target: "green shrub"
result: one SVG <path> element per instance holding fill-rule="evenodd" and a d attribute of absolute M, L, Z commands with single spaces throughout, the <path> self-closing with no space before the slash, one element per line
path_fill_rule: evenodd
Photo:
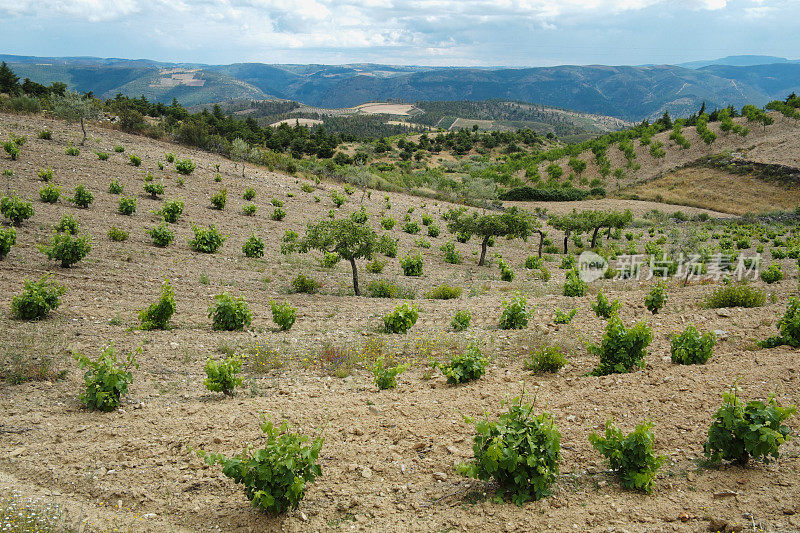
<path fill-rule="evenodd" d="M 39 190 L 39 195 L 41 202 L 53 204 L 57 202 L 60 196 L 61 192 L 61 188 L 52 184 L 47 184 Z"/>
<path fill-rule="evenodd" d="M 241 372 L 242 366 L 242 360 L 240 356 L 233 355 L 216 362 L 210 355 L 207 360 L 204 368 L 207 376 L 203 383 L 208 390 L 214 392 L 221 392 L 226 395 L 233 395 L 235 387 L 243 385 L 243 380 L 237 375 Z"/>
<path fill-rule="evenodd" d="M 46 317 L 50 311 L 58 308 L 61 302 L 60 297 L 66 292 L 66 288 L 54 281 L 51 281 L 47 275 L 34 282 L 27 279 L 24 282 L 24 288 L 22 294 L 13 296 L 11 302 L 11 311 L 14 318 L 26 320 L 42 319 Z"/>
<path fill-rule="evenodd" d="M 222 189 L 211 196 L 210 201 L 213 208 L 219 210 L 223 210 L 225 207 L 227 199 L 227 189 Z"/>
<path fill-rule="evenodd" d="M 381 222 L 381 226 L 386 230 L 390 230 L 395 226 L 396 222 L 397 221 L 393 218 L 388 216 L 386 217 L 382 217 Z"/>
<path fill-rule="evenodd" d="M 167 247 L 174 240 L 174 233 L 169 228 L 166 223 L 163 222 L 147 231 L 146 232 L 152 239 L 155 246 L 160 247 Z"/>
<path fill-rule="evenodd" d="M 334 204 L 337 208 L 340 208 L 346 201 L 346 197 L 335 191 L 331 191 L 331 198 Z"/>
<path fill-rule="evenodd" d="M 766 297 L 764 292 L 744 284 L 731 284 L 719 288 L 713 291 L 705 300 L 704 305 L 708 308 L 724 308 L 737 307 L 748 308 L 759 307 L 764 304 Z"/>
<path fill-rule="evenodd" d="M 253 234 L 244 242 L 242 247 L 242 251 L 245 256 L 251 258 L 258 258 L 264 256 L 264 243 L 257 235 Z"/>
<path fill-rule="evenodd" d="M 568 270 L 574 269 L 576 265 L 576 258 L 572 253 L 563 257 L 560 267 L 561 269 Z"/>
<path fill-rule="evenodd" d="M 600 288 L 597 296 L 596 303 L 591 303 L 591 307 L 598 317 L 607 319 L 615 315 L 622 305 L 617 299 L 612 302 L 611 303 Z"/>
<path fill-rule="evenodd" d="M 243 298 L 239 297 L 232 297 L 226 293 L 223 293 L 215 296 L 215 304 L 210 307 L 208 315 L 212 320 L 214 330 L 233 331 L 239 331 L 250 325 L 252 318 L 252 314 Z"/>
<path fill-rule="evenodd" d="M 588 284 L 580 278 L 579 272 L 575 269 L 567 271 L 566 280 L 563 289 L 563 295 L 569 297 L 578 297 L 583 296 L 588 288 Z"/>
<path fill-rule="evenodd" d="M 533 270 L 541 268 L 543 266 L 543 262 L 541 257 L 531 255 L 526 258 L 524 268 Z"/>
<path fill-rule="evenodd" d="M 407 256 L 400 259 L 400 263 L 405 276 L 421 276 L 423 269 L 423 261 L 422 256 L 418 255 L 416 256 Z"/>
<path fill-rule="evenodd" d="M 524 360 L 524 368 L 535 373 L 554 373 L 561 369 L 567 362 L 560 347 L 553 346 L 543 346 L 531 353 L 529 357 Z"/>
<path fill-rule="evenodd" d="M 264 448 L 255 450 L 250 446 L 230 459 L 220 454 L 201 454 L 205 456 L 205 462 L 210 465 L 217 463 L 222 465 L 224 475 L 244 485 L 245 494 L 255 508 L 271 514 L 280 514 L 291 508 L 295 510 L 305 495 L 306 485 L 321 475 L 321 467 L 316 463 L 323 441 L 322 437 L 317 437 L 308 445 L 309 438 L 289 431 L 288 424 L 284 421 L 280 427 L 275 427 L 269 420 L 262 420 L 261 429 L 265 436 L 260 442 L 264 443 Z"/>
<path fill-rule="evenodd" d="M 37 175 L 40 181 L 49 182 L 53 181 L 54 177 L 54 173 L 51 167 L 47 167 L 49 168 L 39 170 Z"/>
<path fill-rule="evenodd" d="M 420 229 L 419 224 L 415 221 L 409 221 L 402 226 L 402 230 L 406 233 L 414 235 L 419 233 Z"/>
<path fill-rule="evenodd" d="M 448 384 L 456 385 L 462 383 L 475 380 L 484 375 L 486 366 L 488 365 L 489 360 L 483 357 L 479 348 L 474 345 L 470 345 L 462 354 L 453 356 L 449 363 L 444 365 L 435 360 L 432 360 L 433 367 L 439 369 L 447 379 Z"/>
<path fill-rule="evenodd" d="M 424 213 L 421 216 L 421 220 L 423 225 L 425 226 L 429 226 L 433 223 L 433 219 L 430 214 Z"/>
<path fill-rule="evenodd" d="M 11 160 L 14 161 L 18 159 L 20 152 L 18 145 L 12 141 L 7 141 L 3 143 L 4 150 L 8 153 Z"/>
<path fill-rule="evenodd" d="M 671 342 L 671 359 L 673 363 L 688 365 L 689 364 L 704 364 L 711 357 L 716 341 L 715 333 L 709 332 L 701 335 L 699 331 L 692 325 L 689 325 L 683 332 L 672 337 Z"/>
<path fill-rule="evenodd" d="M 398 246 L 397 241 L 393 239 L 387 235 L 381 235 L 379 239 L 378 246 L 378 250 L 383 254 L 388 257 L 393 258 L 397 256 Z"/>
<path fill-rule="evenodd" d="M 14 226 L 20 226 L 24 220 L 26 220 L 32 217 L 34 213 L 33 207 L 30 202 L 26 202 L 17 196 L 3 196 L 0 199 L 0 212 L 4 217 L 9 219 Z"/>
<path fill-rule="evenodd" d="M 174 290 L 167 279 L 162 283 L 162 291 L 158 301 L 152 304 L 139 312 L 139 319 L 141 323 L 141 329 L 146 331 L 153 330 L 165 330 L 170 329 L 170 320 L 174 313 L 176 308 L 174 297 Z"/>
<path fill-rule="evenodd" d="M 114 152 L 117 153 L 123 153 L 125 150 L 124 146 L 120 145 L 115 145 L 114 148 Z"/>
<path fill-rule="evenodd" d="M 459 287 L 444 284 L 439 286 L 438 286 L 425 293 L 425 298 L 430 299 L 446 300 L 451 299 L 459 298 L 463 290 Z"/>
<path fill-rule="evenodd" d="M 596 376 L 630 372 L 637 368 L 643 368 L 647 347 L 653 339 L 652 330 L 642 321 L 629 329 L 625 328 L 621 320 L 617 317 L 612 317 L 609 321 L 600 345 L 589 344 L 587 352 L 600 358 L 599 366 L 591 373 Z"/>
<path fill-rule="evenodd" d="M 81 208 L 88 208 L 91 203 L 92 203 L 94 198 L 92 193 L 82 184 L 79 184 L 75 189 L 73 197 L 68 200 L 73 203 L 78 207 Z"/>
<path fill-rule="evenodd" d="M 397 384 L 396 376 L 408 369 L 409 365 L 407 364 L 403 364 L 391 366 L 382 357 L 378 359 L 370 369 L 374 377 L 374 384 L 381 390 L 392 389 L 396 388 Z"/>
<path fill-rule="evenodd" d="M 783 345 L 791 346 L 796 348 L 800 347 L 800 300 L 795 297 L 790 297 L 785 314 L 778 322 L 777 327 L 780 335 L 768 339 L 759 343 L 760 347 L 775 347 Z"/>
<path fill-rule="evenodd" d="M 386 333 L 394 333 L 405 334 L 416 322 L 418 318 L 418 310 L 413 306 L 407 303 L 403 303 L 395 308 L 394 310 L 383 317 L 384 326 Z"/>
<path fill-rule="evenodd" d="M 415 241 L 416 245 L 420 247 L 420 248 L 429 249 L 431 246 L 431 242 L 423 238 L 420 238 Z"/>
<path fill-rule="evenodd" d="M 162 183 L 151 182 L 144 183 L 143 190 L 152 196 L 153 199 L 158 199 L 158 197 L 164 194 L 164 187 Z"/>
<path fill-rule="evenodd" d="M 291 306 L 288 302 L 278 303 L 271 301 L 270 305 L 274 322 L 278 325 L 280 331 L 288 331 L 294 323 L 296 319 L 296 309 Z"/>
<path fill-rule="evenodd" d="M 328 268 L 332 268 L 336 266 L 341 259 L 338 253 L 331 252 L 326 252 L 324 255 L 321 263 L 323 267 Z"/>
<path fill-rule="evenodd" d="M 366 268 L 368 272 L 377 274 L 381 274 L 387 263 L 376 258 L 366 264 Z"/>
<path fill-rule="evenodd" d="M 169 223 L 176 223 L 183 211 L 184 207 L 184 203 L 179 200 L 172 200 L 164 202 L 161 210 L 157 214 L 163 217 L 164 220 Z"/>
<path fill-rule="evenodd" d="M 91 250 L 90 236 L 86 235 L 76 237 L 67 233 L 56 233 L 51 238 L 50 245 L 41 247 L 41 251 L 50 259 L 55 259 L 61 262 L 62 268 L 68 268 L 83 259 Z"/>
<path fill-rule="evenodd" d="M 533 315 L 533 311 L 528 311 L 526 299 L 524 296 L 517 296 L 508 301 L 503 300 L 503 311 L 500 318 L 499 327 L 504 330 L 515 329 L 523 329 L 527 327 L 529 318 Z"/>
<path fill-rule="evenodd" d="M 109 230 L 107 234 L 109 240 L 116 242 L 121 242 L 127 240 L 129 236 L 128 232 L 118 228 L 113 225 Z"/>
<path fill-rule="evenodd" d="M 16 244 L 17 240 L 17 231 L 13 228 L 4 228 L 0 227 L 0 260 L 2 260 L 7 256 L 10 251 L 11 247 Z"/>
<path fill-rule="evenodd" d="M 314 294 L 318 292 L 321 286 L 321 283 L 314 279 L 300 272 L 292 281 L 292 291 L 296 293 Z"/>
<path fill-rule="evenodd" d="M 66 214 L 62 216 L 59 222 L 55 227 L 55 231 L 58 233 L 66 233 L 72 235 L 77 235 L 79 232 L 79 225 L 78 221 L 75 217 L 71 215 Z"/>
<path fill-rule="evenodd" d="M 512 282 L 515 276 L 515 272 L 511 268 L 502 258 L 498 262 L 498 266 L 500 270 L 501 276 L 501 280 L 508 282 Z"/>
<path fill-rule="evenodd" d="M 253 216 L 256 214 L 258 207 L 256 204 L 252 203 L 247 203 L 249 204 L 244 205 L 242 209 L 242 213 L 246 216 Z"/>
<path fill-rule="evenodd" d="M 243 195 L 243 199 L 247 201 L 251 201 L 252 200 L 256 197 L 256 193 L 254 189 L 250 187 L 245 190 L 245 191 Z"/>
<path fill-rule="evenodd" d="M 272 198 L 270 201 L 271 204 L 275 207 L 282 207 L 284 206 L 284 202 L 276 198 Z"/>
<path fill-rule="evenodd" d="M 188 242 L 191 249 L 198 252 L 207 253 L 216 253 L 223 244 L 227 237 L 219 234 L 214 225 L 210 225 L 206 229 L 192 224 L 192 228 L 194 235 Z"/>
<path fill-rule="evenodd" d="M 96 153 L 99 161 L 105 161 L 109 159 L 109 154 L 105 152 L 99 151 L 94 152 Z"/>
<path fill-rule="evenodd" d="M 77 147 L 73 146 L 71 142 L 70 142 L 68 146 L 65 150 L 65 155 L 72 156 L 74 157 L 79 155 L 80 151 Z"/>
<path fill-rule="evenodd" d="M 579 309 L 575 308 L 565 313 L 560 308 L 556 308 L 555 313 L 554 320 L 553 320 L 555 324 L 569 324 L 577 313 Z"/>
<path fill-rule="evenodd" d="M 393 298 L 408 297 L 408 295 L 404 294 L 404 290 L 399 286 L 383 279 L 374 280 L 367 285 L 367 296 L 375 298 Z"/>
<path fill-rule="evenodd" d="M 653 314 L 657 314 L 664 306 L 668 298 L 667 290 L 667 285 L 662 281 L 658 281 L 652 288 L 646 297 L 644 302 L 647 309 Z"/>
<path fill-rule="evenodd" d="M 704 446 L 704 453 L 713 463 L 719 463 L 723 460 L 735 462 L 745 466 L 751 458 L 766 463 L 778 458 L 780 446 L 790 439 L 790 428 L 782 423 L 795 414 L 796 410 L 794 405 L 780 407 L 772 395 L 765 401 L 752 400 L 745 405 L 737 395 L 737 389 L 735 385 L 730 391 L 722 395 L 723 401 L 721 406 L 717 411 L 708 432 L 708 438 Z"/>
<path fill-rule="evenodd" d="M 311 193 L 314 191 L 314 187 L 311 184 L 307 183 L 303 183 L 301 186 L 301 190 L 306 193 Z"/>
<path fill-rule="evenodd" d="M 441 232 L 440 228 L 436 225 L 435 224 L 431 224 L 429 225 L 428 226 L 427 233 L 429 237 L 434 238 L 435 238 L 439 236 Z"/>
<path fill-rule="evenodd" d="M 440 249 L 444 252 L 444 261 L 449 264 L 461 264 L 461 258 L 459 252 L 455 249 L 455 245 L 452 241 L 448 241 L 442 245 Z"/>
<path fill-rule="evenodd" d="M 187 158 L 183 160 L 178 160 L 175 165 L 176 165 L 176 171 L 180 174 L 185 175 L 189 175 L 195 170 L 196 166 L 192 160 Z"/>
<path fill-rule="evenodd" d="M 784 276 L 780 265 L 776 263 L 772 263 L 767 269 L 760 271 L 760 276 L 763 281 L 769 284 L 777 282 L 783 279 Z"/>
<path fill-rule="evenodd" d="M 123 191 L 123 186 L 120 184 L 118 179 L 114 179 L 109 185 L 109 187 L 108 192 L 112 194 L 121 194 Z"/>
<path fill-rule="evenodd" d="M 171 153 L 165 153 L 165 158 L 166 162 L 170 163 L 170 164 L 174 163 L 176 159 L 175 154 L 170 152 Z"/>
<path fill-rule="evenodd" d="M 137 199 L 134 197 L 126 197 L 124 196 L 119 199 L 118 208 L 119 213 L 125 215 L 131 215 L 135 213 L 137 206 Z"/>
<path fill-rule="evenodd" d="M 551 487 L 556 481 L 559 474 L 560 450 L 560 434 L 551 415 L 545 412 L 539 415 L 533 414 L 533 404 L 523 402 L 525 397 L 516 397 L 508 403 L 508 410 L 500 415 L 497 421 L 482 420 L 475 424 L 476 434 L 473 440 L 474 458 L 468 463 L 457 466 L 459 472 L 467 476 L 487 481 L 493 478 L 504 493 L 520 506 L 531 499 L 536 500 L 551 495 Z"/>
<path fill-rule="evenodd" d="M 134 154 L 130 154 L 129 157 L 130 164 L 136 167 L 138 167 L 141 165 L 142 161 L 140 157 Z"/>
<path fill-rule="evenodd" d="M 609 420 L 606 424 L 604 438 L 595 433 L 589 434 L 589 440 L 595 449 L 605 456 L 611 469 L 616 474 L 624 488 L 631 490 L 638 490 L 651 495 L 657 472 L 667 458 L 663 456 L 657 456 L 654 452 L 654 436 L 652 431 L 653 423 L 639 423 L 631 434 L 626 435 Z"/>
<path fill-rule="evenodd" d="M 42 130 L 38 132 L 37 137 L 42 140 L 51 140 L 52 138 L 52 132 L 48 130 Z"/>
<path fill-rule="evenodd" d="M 458 332 L 466 330 L 470 326 L 471 318 L 471 312 L 468 310 L 458 310 L 453 317 L 451 321 L 451 326 L 454 331 Z"/>
<path fill-rule="evenodd" d="M 284 219 L 286 215 L 286 211 L 284 209 L 280 208 L 275 208 L 272 213 L 270 218 L 275 221 L 280 221 Z"/>
<path fill-rule="evenodd" d="M 81 368 L 87 369 L 84 375 L 85 391 L 78 396 L 82 403 L 91 409 L 99 410 L 107 412 L 115 410 L 119 406 L 121 396 L 127 393 L 128 385 L 133 382 L 131 368 L 139 368 L 133 352 L 129 353 L 124 363 L 120 365 L 118 361 L 112 344 L 105 348 L 97 361 L 92 361 L 87 357 L 79 353 L 74 353 L 75 358 Z M 140 348 L 137 353 L 142 353 Z"/>

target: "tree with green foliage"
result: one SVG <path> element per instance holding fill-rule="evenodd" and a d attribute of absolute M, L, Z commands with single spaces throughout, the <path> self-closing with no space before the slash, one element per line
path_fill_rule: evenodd
<path fill-rule="evenodd" d="M 344 219 L 324 220 L 315 224 L 311 223 L 307 225 L 306 235 L 298 241 L 284 242 L 281 248 L 282 253 L 287 254 L 293 251 L 305 253 L 312 249 L 334 254 L 350 262 L 352 270 L 353 284 L 355 295 L 360 296 L 356 259 L 372 259 L 373 255 L 379 251 L 379 240 L 374 230 L 366 224 L 360 224 L 349 218 Z"/>
<path fill-rule="evenodd" d="M 476 211 L 469 215 L 463 210 L 449 210 L 447 228 L 451 233 L 458 234 L 477 235 L 482 237 L 481 246 L 481 253 L 478 265 L 484 266 L 486 251 L 490 240 L 495 237 L 520 238 L 524 240 L 542 225 L 540 221 L 529 212 L 513 207 L 501 213 L 494 213 L 479 215 Z"/>
<path fill-rule="evenodd" d="M 0 65 L 0 93 L 5 93 L 13 96 L 19 94 L 20 88 L 19 79 L 4 60 Z"/>
<path fill-rule="evenodd" d="M 81 96 L 76 92 L 66 92 L 63 96 L 59 95 L 54 96 L 52 100 L 53 112 L 56 117 L 66 120 L 69 123 L 80 122 L 83 137 L 80 144 L 84 145 L 87 135 L 84 121 L 96 118 L 100 112 L 100 107 L 93 98 L 85 96 Z"/>

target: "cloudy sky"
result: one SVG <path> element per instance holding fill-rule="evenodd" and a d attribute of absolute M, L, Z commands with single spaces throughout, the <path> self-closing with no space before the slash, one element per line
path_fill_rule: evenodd
<path fill-rule="evenodd" d="M 166 61 L 213 63 L 251 62 L 280 63 L 342 63 L 363 62 L 430 65 L 541 66 L 560 64 L 624 64 L 671 63 L 741 54 L 764 54 L 797 58 L 797 22 L 800 18 L 800 0 L 283 0 L 0 0 L 0 53 L 46 56 L 90 56 L 152 59 Z"/>

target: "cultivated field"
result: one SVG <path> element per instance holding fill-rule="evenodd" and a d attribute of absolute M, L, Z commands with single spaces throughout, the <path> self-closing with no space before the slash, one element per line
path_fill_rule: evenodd
<path fill-rule="evenodd" d="M 800 531 L 800 439 L 781 446 L 781 458 L 767 465 L 707 467 L 699 460 L 720 395 L 737 380 L 743 399 L 763 398 L 772 393 L 783 406 L 800 401 L 800 361 L 794 348 L 757 349 L 755 341 L 775 334 L 777 321 L 798 289 L 797 259 L 773 259 L 774 240 L 753 241 L 738 251 L 748 257 L 763 243 L 765 263 L 778 263 L 786 275 L 779 283 L 750 282 L 768 295 L 763 307 L 709 310 L 700 303 L 720 282 L 699 283 L 668 278 L 668 304 L 655 316 L 643 304 L 654 280 L 594 281 L 584 297 L 563 297 L 562 255 L 551 252 L 545 262 L 553 277 L 543 282 L 522 264 L 536 252 L 537 234 L 527 241 L 498 239 L 487 255 L 490 265 L 477 267 L 478 239 L 454 243 L 464 262 L 445 264 L 439 246 L 453 238 L 441 217 L 451 205 L 402 194 L 368 191 L 362 202 L 375 229 L 398 240 L 399 257 L 420 253 L 425 263 L 422 277 L 405 277 L 397 259 L 387 258 L 383 274 L 368 273 L 359 260 L 362 287 L 381 277 L 414 291 L 420 319 L 405 336 L 383 333 L 381 318 L 401 301 L 352 295 L 350 266 L 322 267 L 318 253 L 281 255 L 281 239 L 288 229 L 303 235 L 306 223 L 348 215 L 361 206 L 362 190 L 346 195 L 340 183 L 312 181 L 248 166 L 244 178 L 228 159 L 92 125 L 78 157 L 64 155 L 68 140 L 79 141 L 79 128 L 36 116 L 0 115 L 0 140 L 12 134 L 27 136 L 18 160 L 0 159 L 0 167 L 14 171 L 1 186 L 32 202 L 36 214 L 18 229 L 17 244 L 0 264 L 1 367 L 52 360 L 46 379 L 14 385 L 0 381 L 0 495 L 16 493 L 62 504 L 67 525 L 89 531 L 506 531 L 779 531 Z M 562 437 L 561 471 L 552 496 L 520 506 L 494 500 L 496 486 L 459 476 L 453 465 L 471 459 L 474 427 L 462 417 L 498 416 L 503 401 L 524 391 L 539 410 L 551 412 Z M 322 472 L 296 510 L 275 518 L 254 511 L 241 489 L 214 466 L 206 466 L 193 449 L 232 454 L 263 440 L 258 425 L 261 413 L 325 440 L 320 456 Z M 558 214 L 577 209 L 632 209 L 635 224 L 604 244 L 638 248 L 663 237 L 667 247 L 694 231 L 705 231 L 715 246 L 730 214 L 643 201 L 608 199 L 600 201 L 536 204 Z M 654 422 L 656 452 L 667 455 L 652 495 L 624 490 L 586 438 L 611 418 L 627 433 L 643 420 Z M 599 289 L 623 304 L 619 314 L 626 326 L 643 319 L 654 331 L 643 370 L 600 377 L 587 376 L 598 363 L 585 344 L 600 342 L 606 323 L 589 308 Z M 112 340 L 122 355 L 141 347 L 131 387 L 120 409 L 109 414 L 85 410 L 78 401 L 84 377 L 69 352 L 76 351 L 94 358 Z M 46 274 L 68 287 L 61 306 L 42 322 L 12 320 L 8 304 L 25 282 Z M 92 239 L 92 253 L 71 269 L 61 268 L 39 251 L 64 213 L 74 215 Z M 720 333 L 712 358 L 704 365 L 681 366 L 670 362 L 670 336 L 691 324 Z M 165 185 L 164 199 L 182 199 L 186 205 L 169 248 L 156 248 L 145 231 L 158 224 L 162 203 L 142 191 L 146 171 Z M 460 353 L 473 342 L 492 360 L 484 377 L 453 387 L 428 362 Z M 244 384 L 232 398 L 205 390 L 205 359 L 233 353 L 245 354 Z M 254 313 L 252 325 L 243 332 L 214 332 L 207 312 L 215 296 L 224 291 L 246 299 Z M 138 311 L 156 300 L 165 278 L 174 286 L 177 309 L 169 331 L 139 331 Z M 542 344 L 562 346 L 569 363 L 557 373 L 537 375 L 523 369 L 525 357 Z M 366 367 L 380 355 L 411 363 L 395 390 L 378 391 Z M 498 329 L 503 302 L 519 292 L 536 311 L 525 330 Z M 188 248 L 191 224 L 214 225 L 228 238 L 218 254 L 199 254 Z M 796 161 L 796 136 L 785 135 L 783 150 L 773 150 L 764 135 L 754 129 L 747 156 Z M 280 333 L 271 319 L 269 300 L 288 301 L 297 308 L 297 323 Z M 410 207 L 412 221 L 428 213 L 442 230 L 439 237 L 407 234 L 400 229 Z M 40 203 L 38 171 L 50 166 L 63 195 L 56 204 Z M 114 178 L 138 201 L 134 216 L 118 215 L 118 196 L 107 191 Z M 300 271 L 322 282 L 320 294 L 290 294 L 290 283 Z M 182 186 L 164 154 L 171 152 L 198 165 Z M 424 293 L 446 282 L 464 290 L 457 300 L 426 300 Z M 254 231 L 266 243 L 264 258 L 248 259 L 240 246 Z M 78 209 L 65 200 L 82 183 L 95 195 L 89 209 Z M 450 319 L 459 308 L 472 311 L 472 325 L 460 334 L 450 330 Z M 710 222 L 684 222 L 652 214 L 652 210 L 710 215 Z M 554 309 L 579 309 L 571 324 L 554 324 Z M 228 201 L 224 210 L 210 209 L 209 196 L 226 187 Z M 517 272 L 513 282 L 500 280 L 497 253 Z M 270 220 L 271 198 L 282 200 L 287 216 L 281 221 Z M 131 233 L 127 242 L 111 242 L 105 235 L 112 225 Z M 244 215 L 246 188 L 255 189 L 256 216 Z M 796 221 L 785 227 L 762 222 L 787 237 L 797 237 Z M 379 229 L 382 211 L 399 221 L 392 231 Z M 348 198 L 339 210 L 330 202 L 333 190 Z M 747 197 L 757 211 L 775 202 Z M 548 228 L 549 238 L 559 247 L 563 235 Z M 43 128 L 53 131 L 52 141 L 36 138 Z M 660 165 L 674 169 L 673 149 Z M 142 159 L 140 168 L 128 163 L 131 153 Z M 110 153 L 108 161 L 99 161 L 94 150 Z M 796 433 L 800 419 L 787 421 Z"/>

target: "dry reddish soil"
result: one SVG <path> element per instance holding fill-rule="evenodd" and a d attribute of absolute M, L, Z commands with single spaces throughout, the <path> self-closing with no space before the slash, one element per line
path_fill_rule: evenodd
<path fill-rule="evenodd" d="M 765 466 L 704 468 L 698 460 L 710 421 L 724 391 L 737 379 L 746 399 L 774 393 L 781 404 L 798 403 L 800 360 L 790 347 L 756 351 L 753 340 L 770 336 L 798 282 L 796 261 L 781 261 L 786 278 L 775 285 L 754 282 L 772 296 L 762 308 L 718 313 L 699 304 L 713 286 L 669 284 L 669 300 L 663 312 L 651 316 L 642 303 L 651 281 L 596 282 L 584 298 L 561 297 L 564 272 L 550 262 L 553 279 L 544 284 L 520 266 L 535 244 L 501 240 L 489 251 L 501 253 L 518 273 L 514 283 L 501 282 L 496 266 L 476 267 L 476 241 L 458 245 L 464 264 L 446 265 L 438 248 L 449 237 L 439 216 L 449 205 L 391 193 L 391 213 L 399 222 L 410 206 L 433 215 L 443 234 L 425 251 L 397 227 L 389 233 L 400 239 L 400 256 L 420 250 L 425 260 L 424 276 L 404 279 L 397 261 L 390 259 L 382 276 L 416 289 L 420 318 L 407 336 L 380 333 L 381 316 L 399 302 L 351 296 L 347 264 L 324 270 L 315 256 L 280 256 L 279 239 L 288 228 L 302 233 L 305 222 L 326 218 L 337 183 L 322 183 L 314 193 L 302 193 L 299 179 L 248 167 L 244 179 L 231 162 L 213 155 L 92 126 L 89 140 L 77 158 L 63 155 L 68 139 L 79 140 L 77 127 L 36 117 L 0 115 L 0 139 L 12 132 L 29 137 L 18 162 L 3 158 L 0 165 L 15 172 L 5 187 L 34 202 L 35 215 L 19 229 L 18 244 L 0 265 L 0 332 L 6 341 L 3 357 L 22 349 L 29 358 L 52 356 L 65 379 L 0 386 L 0 490 L 46 497 L 63 505 L 71 522 L 84 521 L 90 530 L 159 531 L 274 531 L 360 530 L 381 531 L 702 531 L 711 526 L 776 531 L 800 531 L 800 440 L 784 445 L 780 460 Z M 539 409 L 552 412 L 562 436 L 561 474 L 552 497 L 520 506 L 493 502 L 494 486 L 459 477 L 452 465 L 470 458 L 473 429 L 462 416 L 498 415 L 503 401 L 524 389 Z M 320 460 L 323 472 L 296 510 L 276 519 L 253 511 L 242 490 L 213 467 L 207 467 L 190 449 L 234 454 L 249 442 L 258 446 L 260 413 L 325 438 Z M 612 417 L 626 432 L 645 419 L 654 421 L 657 451 L 668 456 L 652 496 L 622 490 L 586 438 Z M 589 308 L 599 288 L 624 303 L 620 313 L 626 325 L 644 319 L 655 331 L 643 371 L 597 378 L 586 375 L 597 363 L 584 344 L 600 339 L 604 324 Z M 110 340 L 122 354 L 141 346 L 140 367 L 120 410 L 108 414 L 86 411 L 77 400 L 83 377 L 70 355 L 70 349 L 95 357 Z M 368 372 L 360 368 L 342 380 L 316 364 L 323 345 L 374 353 L 382 342 L 383 350 L 418 363 L 400 377 L 397 390 L 378 392 Z M 26 279 L 48 274 L 68 288 L 61 307 L 40 323 L 11 320 L 7 305 Z M 74 214 L 94 240 L 90 256 L 70 270 L 60 268 L 38 251 L 63 213 Z M 709 363 L 701 366 L 677 366 L 669 362 L 669 335 L 689 323 L 726 332 Z M 493 359 L 483 379 L 454 388 L 426 364 L 429 356 L 443 357 L 474 341 Z M 142 178 L 147 170 L 166 183 L 166 198 L 182 198 L 187 205 L 170 248 L 155 248 L 143 231 L 157 223 L 160 203 L 143 195 Z M 233 349 L 247 354 L 246 384 L 233 399 L 211 394 L 203 386 L 205 359 Z M 213 332 L 206 312 L 215 295 L 223 291 L 246 297 L 255 315 L 246 332 Z M 165 277 L 175 286 L 177 306 L 172 331 L 137 331 L 137 311 L 155 300 Z M 544 343 L 563 345 L 570 363 L 557 374 L 540 376 L 523 370 L 524 355 Z M 536 308 L 528 329 L 504 332 L 497 327 L 502 302 L 517 290 Z M 189 250 L 190 223 L 215 224 L 228 237 L 222 251 L 210 256 Z M 297 324 L 288 332 L 277 332 L 269 312 L 269 299 L 289 300 L 298 310 Z M 178 188 L 177 174 L 156 169 L 166 151 L 195 160 L 198 169 Z M 55 206 L 38 202 L 38 169 L 51 165 L 63 197 Z M 106 190 L 115 177 L 139 200 L 133 217 L 117 215 L 117 198 Z M 289 281 L 301 270 L 325 283 L 320 295 L 288 295 Z M 426 289 L 445 282 L 465 289 L 458 300 L 438 301 L 421 298 Z M 255 230 L 267 243 L 264 259 L 244 258 L 240 244 Z M 89 210 L 74 209 L 65 199 L 82 182 L 96 195 Z M 472 310 L 472 327 L 458 335 L 447 330 L 451 315 L 463 307 Z M 550 208 L 632 206 L 640 214 L 660 204 L 605 201 Z M 558 327 L 551 322 L 555 307 L 580 309 L 572 324 Z M 242 215 L 242 193 L 253 186 L 259 210 L 254 218 Z M 208 197 L 222 186 L 229 192 L 225 211 L 210 210 Z M 276 351 L 277 369 L 257 364 L 256 345 Z M 281 223 L 269 219 L 271 197 L 284 199 L 287 216 Z M 111 224 L 130 231 L 129 241 L 114 244 L 105 237 Z M 384 206 L 384 193 L 375 190 L 364 203 L 373 214 Z M 346 213 L 358 207 L 360 193 L 354 194 L 341 210 Z M 37 140 L 38 129 L 53 130 L 53 141 Z M 127 164 L 131 152 L 143 157 L 139 169 Z M 376 276 L 359 265 L 363 285 Z M 111 152 L 109 161 L 98 161 L 94 149 Z M 221 165 L 222 183 L 214 183 L 216 163 Z M 125 154 L 112 153 L 114 144 L 125 145 Z"/>

